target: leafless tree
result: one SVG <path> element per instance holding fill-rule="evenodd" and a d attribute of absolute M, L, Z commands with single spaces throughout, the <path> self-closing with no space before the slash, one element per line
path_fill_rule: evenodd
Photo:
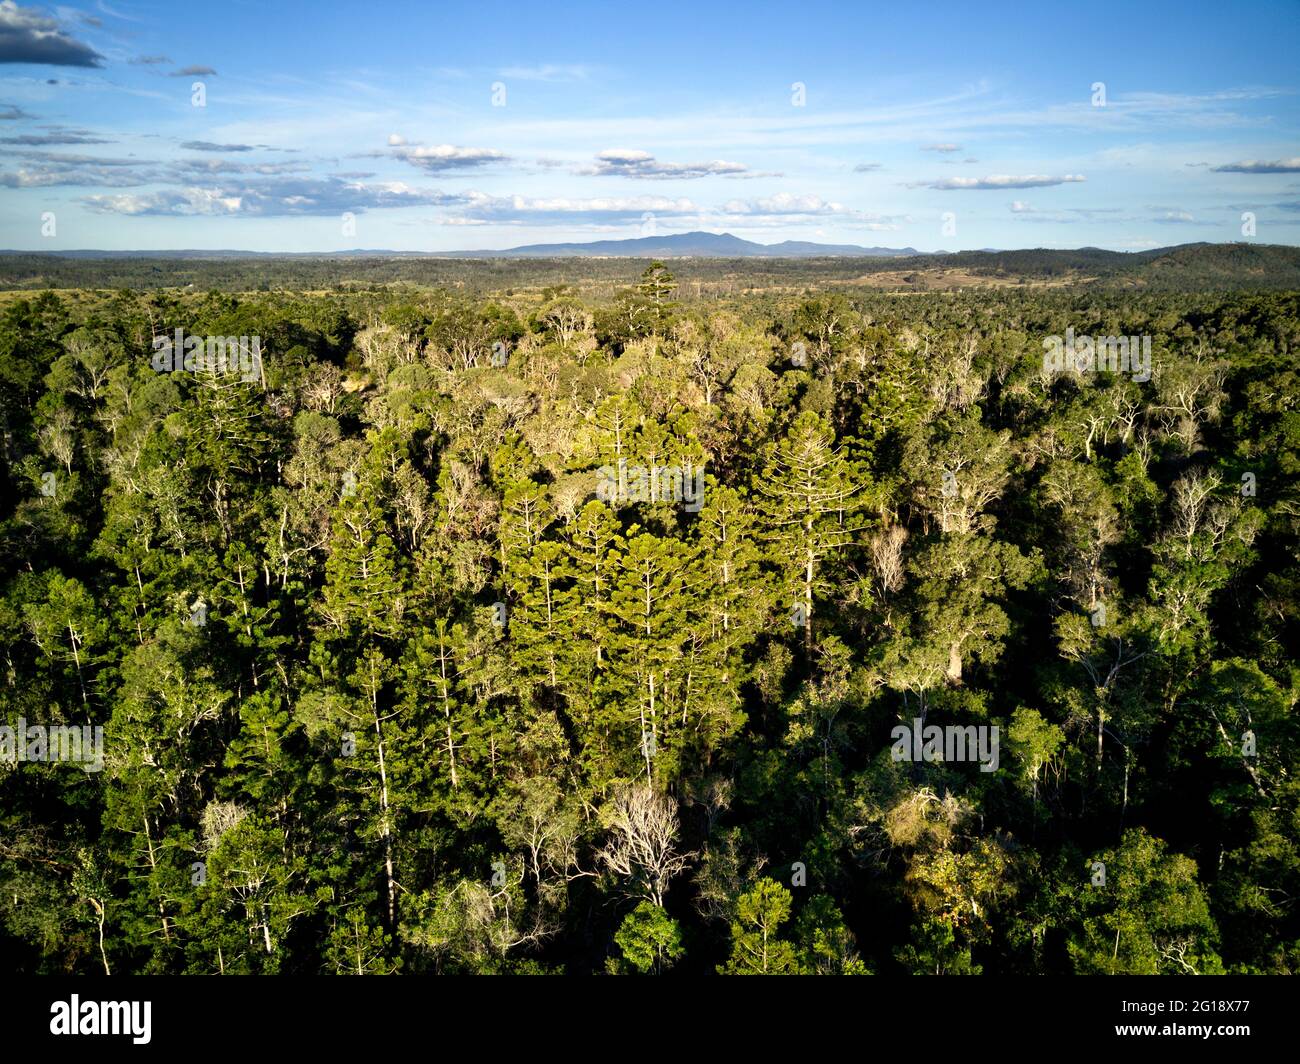
<path fill-rule="evenodd" d="M 327 363 L 316 365 L 311 378 L 303 390 L 304 404 L 312 411 L 334 414 L 338 402 L 346 392 L 343 375 L 337 367 Z"/>
<path fill-rule="evenodd" d="M 557 300 L 548 306 L 539 317 L 540 322 L 551 330 L 560 344 L 567 347 L 582 333 L 589 332 L 592 327 L 592 316 L 581 303 L 573 300 Z"/>
<path fill-rule="evenodd" d="M 893 524 L 872 536 L 869 542 L 872 564 L 876 574 L 882 597 L 887 597 L 889 593 L 898 591 L 903 585 L 905 567 L 903 553 L 903 546 L 907 538 L 906 528 L 901 524 Z"/>
<path fill-rule="evenodd" d="M 606 821 L 611 836 L 599 855 L 601 862 L 614 874 L 629 882 L 624 888 L 630 896 L 644 896 L 661 908 L 671 879 L 682 872 L 695 855 L 691 853 L 680 854 L 675 850 L 679 825 L 675 805 L 671 799 L 654 791 L 649 787 L 638 784 L 626 786 L 617 791 L 606 809 Z"/>
<path fill-rule="evenodd" d="M 212 801 L 203 809 L 202 822 L 204 844 L 209 852 L 215 849 L 224 835 L 239 824 L 247 814 L 247 810 L 232 802 Z"/>
<path fill-rule="evenodd" d="M 70 476 L 76 449 L 75 420 L 73 413 L 65 407 L 61 407 L 56 410 L 47 423 L 39 432 L 40 441 L 43 449 L 66 469 Z"/>

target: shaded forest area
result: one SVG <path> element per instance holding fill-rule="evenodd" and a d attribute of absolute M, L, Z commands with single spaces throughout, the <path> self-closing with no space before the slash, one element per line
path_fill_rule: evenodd
<path fill-rule="evenodd" d="M 0 722 L 103 726 L 103 766 L 0 760 L 0 953 L 15 972 L 1293 973 L 1300 964 L 1297 604 L 1300 581 L 1300 300 L 1293 291 L 1116 291 L 1104 286 L 895 296 L 819 289 L 819 263 L 742 264 L 798 291 L 692 301 L 686 278 L 727 264 L 574 263 L 612 286 L 608 296 L 554 282 L 528 292 L 545 263 L 505 263 L 488 294 L 407 284 L 328 291 L 178 291 L 132 273 L 133 290 L 8 293 L 1 308 Z M 1067 335 L 1150 337 L 1152 375 L 1044 370 L 1044 339 Z M 257 373 L 158 372 L 154 337 L 259 337 Z M 909 723 L 999 731 L 998 764 L 898 756 L 894 730 Z M 666 497 L 596 499 L 601 468 L 694 469 L 707 471 L 698 512 Z M 213 290 L 258 273 L 308 288 L 352 269 L 346 262 L 204 263 Z M 478 276 L 495 265 L 387 260 L 383 281 Z M 120 259 L 113 268 L 170 277 L 199 265 Z M 41 261 L 46 281 L 91 274 L 104 264 Z M 36 256 L 5 257 L 10 283 Z"/>

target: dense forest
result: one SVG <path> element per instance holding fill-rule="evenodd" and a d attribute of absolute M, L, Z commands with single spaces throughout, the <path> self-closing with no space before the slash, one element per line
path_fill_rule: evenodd
<path fill-rule="evenodd" d="M 270 291 L 245 282 L 259 264 L 119 261 L 115 270 L 162 271 L 166 281 L 92 281 L 104 266 L 26 256 L 5 270 L 83 270 L 77 287 L 0 295 L 0 736 L 0 956 L 23 973 L 782 973 L 839 974 L 1294 973 L 1300 965 L 1300 364 L 1300 297 L 1295 290 L 1221 290 L 1182 260 L 1095 286 L 1015 286 L 910 294 L 834 288 L 814 276 L 845 264 L 754 264 L 773 284 L 701 298 L 689 278 L 718 264 L 580 263 L 599 285 L 528 285 L 545 263 L 480 264 L 389 261 L 386 270 L 441 270 L 436 284 L 400 274 L 335 284 L 347 264 L 277 261 L 276 270 L 334 271 Z M 1102 358 L 1049 368 L 1050 337 L 1145 341 L 1150 374 Z M 61 724 L 103 742 L 77 764 L 25 739 Z M 190 357 L 183 338 L 248 338 L 225 360 Z M 186 289 L 175 270 L 227 270 L 224 280 Z M 1161 269 L 1181 270 L 1179 283 L 1126 286 Z"/>

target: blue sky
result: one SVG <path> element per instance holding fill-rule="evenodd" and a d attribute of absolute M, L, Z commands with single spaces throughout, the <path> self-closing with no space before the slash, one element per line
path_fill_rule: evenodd
<path fill-rule="evenodd" d="M 41 7 L 0 0 L 0 246 L 34 250 L 208 248 L 298 251 L 351 249 L 454 250 L 709 230 L 769 243 L 789 239 L 935 249 L 1097 246 L 1129 251 L 1201 240 L 1300 244 L 1300 3 L 1056 4 L 803 3 L 681 4 L 127 2 Z M 1254 215 L 1255 234 L 1243 236 L 1243 212 Z"/>

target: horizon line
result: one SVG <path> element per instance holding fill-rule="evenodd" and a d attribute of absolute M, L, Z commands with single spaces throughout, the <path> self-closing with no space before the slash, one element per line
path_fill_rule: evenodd
<path fill-rule="evenodd" d="M 570 246 L 581 247 L 604 243 L 629 244 L 657 239 L 652 236 L 607 240 L 577 241 L 564 240 L 491 249 L 459 249 L 437 250 L 382 248 L 349 248 L 297 251 L 284 249 L 266 250 L 233 247 L 87 248 L 1 248 L 0 256 L 37 255 L 52 257 L 99 255 L 106 257 L 126 255 L 181 254 L 261 257 L 270 256 L 417 256 L 440 257 L 454 256 L 473 259 L 490 259 L 533 248 Z M 1300 248 L 1300 244 L 1205 240 L 1140 248 L 1117 248 L 1091 244 L 1065 247 L 1030 245 L 1015 247 L 970 247 L 927 251 L 910 247 L 902 248 L 808 241 L 782 241 L 775 244 L 763 244 L 736 237 L 743 242 L 769 248 L 791 243 L 830 248 L 857 247 L 879 249 L 876 254 L 859 256 L 843 253 L 824 256 L 839 258 L 938 257 L 961 254 L 1001 254 L 1026 251 L 1057 252 L 1101 251 L 1113 254 L 1136 255 L 1201 246 L 1221 247 Z M 537 255 L 541 258 L 656 258 L 724 259 L 751 257 L 721 254 L 635 255 L 587 255 L 558 252 L 552 255 Z M 733 236 L 729 233 L 714 234 L 702 230 L 668 235 L 664 237 L 681 237 L 694 235 Z M 816 254 L 793 256 L 774 255 L 770 258 L 818 258 Z"/>

